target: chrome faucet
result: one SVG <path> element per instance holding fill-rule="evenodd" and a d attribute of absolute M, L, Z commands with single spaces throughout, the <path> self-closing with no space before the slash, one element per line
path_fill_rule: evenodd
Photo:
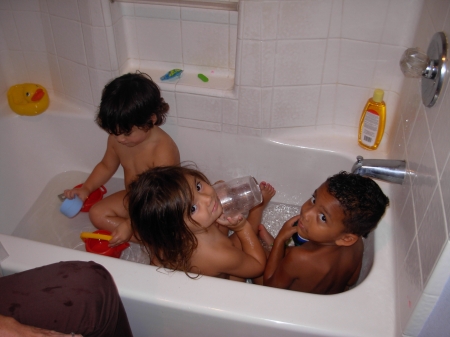
<path fill-rule="evenodd" d="M 398 184 L 402 184 L 404 180 L 406 173 L 406 161 L 402 160 L 378 159 L 365 159 L 361 156 L 357 156 L 357 160 L 353 166 L 351 172 L 359 175 L 374 178 L 389 182 Z"/>

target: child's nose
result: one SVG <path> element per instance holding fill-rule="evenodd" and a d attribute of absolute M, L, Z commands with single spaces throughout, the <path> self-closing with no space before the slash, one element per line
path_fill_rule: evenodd
<path fill-rule="evenodd" d="M 126 138 L 125 137 L 123 134 L 119 134 L 121 135 L 117 135 L 116 138 L 118 142 L 124 142 Z"/>

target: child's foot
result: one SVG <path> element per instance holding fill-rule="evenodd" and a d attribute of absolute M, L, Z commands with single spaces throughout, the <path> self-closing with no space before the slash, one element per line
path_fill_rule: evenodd
<path fill-rule="evenodd" d="M 273 245 L 274 239 L 274 238 L 267 230 L 264 225 L 260 224 L 258 227 L 258 236 L 263 242 L 269 246 Z"/>
<path fill-rule="evenodd" d="M 276 191 L 273 186 L 263 181 L 259 184 L 263 198 L 263 202 L 258 206 L 262 206 L 264 209 L 276 193 Z"/>

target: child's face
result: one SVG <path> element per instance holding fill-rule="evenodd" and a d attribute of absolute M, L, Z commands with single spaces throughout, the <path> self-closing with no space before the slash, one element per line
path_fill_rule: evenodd
<path fill-rule="evenodd" d="M 314 242 L 326 245 L 334 245 L 336 241 L 340 239 L 345 233 L 345 228 L 343 222 L 345 216 L 338 200 L 328 192 L 326 183 L 323 183 L 314 193 L 310 199 L 304 203 L 301 209 L 297 232 L 301 237 Z"/>
<path fill-rule="evenodd" d="M 193 196 L 193 204 L 190 210 L 191 217 L 203 228 L 207 228 L 217 220 L 222 213 L 222 206 L 216 193 L 213 187 L 204 181 L 190 175 L 185 176 L 189 183 Z M 193 233 L 199 230 L 198 226 L 190 222 L 188 218 L 184 219 Z"/>
<path fill-rule="evenodd" d="M 144 130 L 135 126 L 134 125 L 129 134 L 119 134 L 121 135 L 114 136 L 119 143 L 128 147 L 133 147 L 141 143 L 145 140 L 147 139 L 149 130 L 144 131 Z"/>

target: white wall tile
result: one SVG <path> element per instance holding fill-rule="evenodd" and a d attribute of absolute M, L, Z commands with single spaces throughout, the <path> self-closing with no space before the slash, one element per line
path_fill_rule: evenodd
<path fill-rule="evenodd" d="M 338 82 L 339 64 L 340 47 L 341 39 L 328 39 L 327 42 L 326 50 L 324 67 L 323 71 L 322 84 L 329 84 L 333 83 L 334 84 Z"/>
<path fill-rule="evenodd" d="M 0 24 L 3 32 L 3 36 L 5 39 L 7 47 L 11 50 L 21 50 L 21 46 L 19 36 L 13 14 L 13 12 L 11 11 L 0 10 Z"/>
<path fill-rule="evenodd" d="M 332 125 L 334 121 L 335 110 L 336 106 L 336 94 L 337 86 L 333 84 L 331 85 L 322 85 L 321 87 L 319 103 L 316 125 Z"/>
<path fill-rule="evenodd" d="M 450 151 L 450 146 L 442 146 L 442 144 L 450 144 L 450 134 L 449 130 L 450 126 L 450 116 L 449 112 L 450 102 L 450 90 L 448 87 L 446 91 L 442 93 L 438 103 L 441 103 L 439 111 L 436 117 L 436 120 L 432 128 L 431 133 L 431 137 L 435 152 L 438 172 L 442 172 Z"/>
<path fill-rule="evenodd" d="M 450 233 L 450 162 L 448 160 L 442 172 L 440 179 L 442 198 L 443 196 L 443 202 L 446 219 L 447 229 L 447 233 Z"/>
<path fill-rule="evenodd" d="M 261 88 L 245 87 L 240 87 L 239 100 L 238 109 L 239 113 L 238 120 L 240 126 L 244 126 L 257 128 L 261 128 Z"/>
<path fill-rule="evenodd" d="M 417 230 L 421 230 L 420 227 L 423 223 L 423 219 L 427 211 L 429 204 L 437 185 L 438 179 L 436 175 L 436 171 L 431 142 L 427 142 L 422 159 L 416 173 L 417 175 L 413 182 L 412 189 L 416 214 L 416 220 L 419 225 Z"/>
<path fill-rule="evenodd" d="M 139 49 L 139 57 L 142 59 L 147 60 L 173 62 L 182 62 L 181 30 L 179 21 L 171 20 L 164 20 L 141 18 L 136 18 L 136 23 L 137 45 Z"/>
<path fill-rule="evenodd" d="M 421 262 L 422 278 L 422 284 L 426 285 L 427 282 L 435 265 L 435 264 L 448 240 L 447 230 L 445 224 L 441 200 L 441 196 L 438 188 L 436 188 L 433 195 L 430 199 L 430 203 L 418 231 L 418 239 Z"/>
<path fill-rule="evenodd" d="M 273 106 L 271 127 L 284 127 L 307 126 L 315 125 L 320 91 L 320 86 L 314 86 L 281 87 L 274 88 L 273 97 Z"/>
<path fill-rule="evenodd" d="M 412 197 L 412 193 L 408 193 L 406 200 L 403 210 L 400 210 L 399 218 L 402 219 L 402 226 L 394 226 L 394 239 L 396 243 L 396 266 L 402 266 L 405 261 L 407 254 L 411 247 L 415 238 L 417 233 L 416 228 L 416 223 L 414 213 L 414 205 Z"/>
<path fill-rule="evenodd" d="M 93 104 L 95 107 L 99 107 L 101 100 L 102 92 L 106 84 L 114 78 L 113 74 L 109 71 L 105 71 L 93 69 L 89 68 L 89 76 L 91 88 L 92 88 Z"/>
<path fill-rule="evenodd" d="M 31 11 L 39 11 L 40 9 L 38 0 L 12 0 L 14 1 L 10 1 L 11 8 L 14 10 Z"/>
<path fill-rule="evenodd" d="M 176 97 L 174 92 L 164 91 L 162 91 L 161 94 L 164 99 L 169 105 L 169 109 L 168 116 L 175 118 L 177 117 L 177 110 Z"/>
<path fill-rule="evenodd" d="M 185 127 L 195 128 L 200 129 L 214 131 L 220 132 L 221 130 L 221 124 L 219 123 L 215 123 L 197 120 L 186 119 L 182 118 L 178 118 L 177 123 L 179 125 Z"/>
<path fill-rule="evenodd" d="M 261 60 L 262 58 L 261 53 L 262 43 L 259 41 L 248 40 L 244 40 L 242 50 L 242 60 L 241 81 L 241 85 L 256 86 L 261 86 L 261 81 L 262 69 Z"/>
<path fill-rule="evenodd" d="M 184 21 L 182 23 L 182 38 L 183 60 L 186 64 L 225 68 L 228 68 L 228 63 L 229 47 L 228 43 L 229 37 L 229 30 L 227 25 Z"/>
<path fill-rule="evenodd" d="M 131 17 L 124 17 L 114 24 L 113 29 L 114 27 L 115 44 L 117 52 L 117 58 L 119 67 L 123 66 L 127 60 L 132 59 L 139 59 L 139 54 L 136 33 L 136 28 L 135 19 Z"/>
<path fill-rule="evenodd" d="M 27 82 L 28 78 L 28 72 L 24 56 L 24 53 L 20 51 L 12 51 L 9 53 L 10 59 L 11 57 L 11 62 L 17 83 L 22 83 Z"/>
<path fill-rule="evenodd" d="M 49 66 L 47 58 L 47 54 L 42 52 L 24 52 L 24 57 L 28 72 L 28 76 L 27 80 L 28 82 L 37 83 L 47 88 L 51 87 L 51 78 L 49 70 Z"/>
<path fill-rule="evenodd" d="M 228 11 L 218 10 L 212 10 L 196 8 L 182 7 L 181 10 L 181 18 L 183 21 L 206 22 L 210 23 L 229 24 L 229 18 Z"/>
<path fill-rule="evenodd" d="M 99 70 L 103 70 L 108 71 L 112 70 L 110 62 L 108 41 L 105 29 L 104 27 L 92 27 L 92 26 L 83 24 L 82 28 L 86 53 L 87 63 L 88 66 Z"/>
<path fill-rule="evenodd" d="M 39 12 L 17 11 L 14 14 L 14 18 L 17 28 L 18 34 L 20 39 L 22 50 L 27 51 L 39 51 L 43 52 L 46 51 L 46 47 L 42 24 L 41 17 Z"/>
<path fill-rule="evenodd" d="M 112 26 L 112 17 L 110 5 L 110 1 L 108 0 L 100 0 L 101 4 L 103 17 L 103 21 L 105 26 L 108 27 Z"/>
<path fill-rule="evenodd" d="M 430 136 L 429 133 L 423 106 L 421 105 L 414 121 L 413 127 L 411 131 L 412 133 L 410 138 L 407 142 L 408 164 L 410 169 L 415 172 L 418 171 L 418 167 L 422 160 L 423 155 Z"/>
<path fill-rule="evenodd" d="M 279 1 L 274 1 L 270 2 L 263 2 L 261 6 L 262 23 L 261 28 L 261 36 L 263 39 L 270 40 L 276 39 L 277 33 L 278 19 Z"/>
<path fill-rule="evenodd" d="M 262 66 L 260 77 L 261 75 L 261 86 L 265 87 L 272 86 L 274 82 L 275 66 L 276 49 L 277 43 L 276 41 L 262 41 L 261 44 L 261 68 Z"/>
<path fill-rule="evenodd" d="M 384 45 L 380 45 L 379 50 L 377 56 L 376 64 L 374 72 L 373 81 L 371 86 L 374 88 L 380 88 L 386 91 L 391 90 L 395 91 L 400 94 L 401 87 L 393 88 L 394 83 L 395 79 L 402 78 L 404 77 L 400 69 L 399 61 L 404 51 L 404 48 L 395 46 Z"/>
<path fill-rule="evenodd" d="M 237 44 L 237 26 L 235 25 L 230 25 L 229 30 L 229 51 L 228 55 L 229 61 L 228 68 L 232 70 L 235 69 L 236 60 Z"/>
<path fill-rule="evenodd" d="M 446 0 L 427 0 L 426 3 L 426 8 L 429 13 L 432 20 L 435 31 L 440 31 L 444 27 L 444 23 L 448 14 L 448 12 L 450 8 L 450 3 Z"/>
<path fill-rule="evenodd" d="M 59 70 L 59 63 L 56 55 L 48 55 L 49 71 L 52 81 L 52 86 L 54 91 L 58 93 L 63 94 L 64 92 L 64 87 L 62 83 L 61 76 L 61 74 Z"/>
<path fill-rule="evenodd" d="M 47 13 L 48 15 L 48 9 L 46 0 L 39 0 L 40 9 L 41 13 Z"/>
<path fill-rule="evenodd" d="M 50 14 L 59 17 L 77 21 L 80 21 L 80 17 L 78 7 L 77 0 L 63 0 L 65 1 L 57 0 L 47 0 L 48 9 Z"/>
<path fill-rule="evenodd" d="M 358 128 L 361 115 L 365 105 L 368 99 L 373 96 L 373 90 L 365 88 L 341 85 L 338 85 L 337 88 L 336 100 L 335 115 L 334 123 L 338 125 L 342 125 L 354 127 Z"/>
<path fill-rule="evenodd" d="M 237 100 L 227 99 L 222 99 L 222 122 L 229 125 L 237 125 L 238 121 L 238 102 Z"/>
<path fill-rule="evenodd" d="M 105 26 L 106 37 L 107 41 L 109 58 L 111 69 L 115 71 L 119 69 L 119 65 L 118 61 L 117 54 L 116 44 L 114 36 L 114 30 L 112 26 L 107 26 L 106 28 Z"/>
<path fill-rule="evenodd" d="M 344 0 L 343 7 L 342 30 L 342 37 L 344 38 L 370 42 L 380 42 L 383 31 L 383 23 L 385 22 L 390 0 L 365 1 L 355 0 Z"/>
<path fill-rule="evenodd" d="M 242 36 L 238 36 L 244 39 L 260 39 L 261 37 L 262 6 L 262 2 L 246 1 L 240 2 L 240 11 L 239 22 L 242 26 L 240 30 Z"/>
<path fill-rule="evenodd" d="M 331 15 L 329 28 L 328 37 L 331 38 L 340 38 L 341 36 L 342 16 L 343 0 L 333 0 L 332 10 Z"/>
<path fill-rule="evenodd" d="M 324 59 L 326 47 L 326 40 L 292 40 L 286 41 L 278 40 L 276 60 L 275 63 L 275 85 L 303 85 L 320 84 L 322 79 L 322 75 Z"/>
<path fill-rule="evenodd" d="M 273 88 L 262 88 L 261 91 L 261 127 L 266 129 L 270 128 L 271 124 L 271 112 L 273 108 L 272 104 L 273 92 Z"/>
<path fill-rule="evenodd" d="M 339 71 L 338 80 L 340 84 L 345 84 L 364 87 L 371 87 L 373 80 L 379 45 L 374 43 L 346 40 L 341 40 L 341 44 L 339 62 Z"/>
<path fill-rule="evenodd" d="M 91 90 L 89 74 L 87 67 L 60 57 L 58 58 L 64 91 L 65 95 L 66 95 L 81 101 L 92 105 L 93 103 L 92 90 Z"/>
<path fill-rule="evenodd" d="M 43 31 L 45 41 L 46 49 L 47 52 L 54 55 L 56 54 L 56 51 L 53 39 L 53 35 L 49 15 L 45 14 L 41 14 L 41 16 Z"/>
<path fill-rule="evenodd" d="M 136 16 L 151 18 L 167 19 L 174 20 L 180 20 L 181 14 L 180 15 L 181 9 L 177 6 L 163 6 L 147 4 L 140 4 L 136 3 L 135 6 L 135 12 Z"/>
<path fill-rule="evenodd" d="M 384 25 L 383 33 L 381 42 L 387 44 L 406 47 L 407 48 L 412 47 L 413 40 L 412 27 L 415 27 L 419 20 L 424 0 L 396 0 L 390 2 L 387 14 L 386 22 Z"/>
<path fill-rule="evenodd" d="M 83 39 L 83 35 L 80 22 L 76 22 L 68 19 L 51 16 L 50 18 L 56 50 L 59 57 L 65 58 L 83 65 L 87 65 Z"/>
<path fill-rule="evenodd" d="M 305 0 L 303 1 L 281 1 L 280 6 L 278 28 L 277 38 L 281 39 L 304 38 L 326 38 L 328 34 L 332 5 L 332 0 Z"/>
<path fill-rule="evenodd" d="M 79 9 L 81 22 L 96 27 L 104 27 L 105 25 L 101 0 L 78 0 L 78 7 Z"/>
<path fill-rule="evenodd" d="M 177 109 L 177 114 L 179 118 L 186 118 L 198 120 L 202 121 L 215 122 L 219 123 L 222 122 L 222 114 L 221 99 L 219 98 L 210 97 L 180 93 L 176 93 Z"/>

